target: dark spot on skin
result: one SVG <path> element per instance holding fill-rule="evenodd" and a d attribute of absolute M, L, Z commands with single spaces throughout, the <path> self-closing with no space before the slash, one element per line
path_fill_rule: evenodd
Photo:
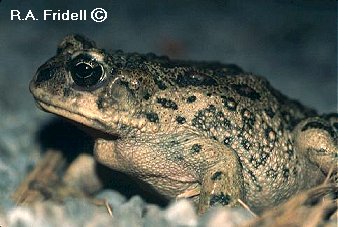
<path fill-rule="evenodd" d="M 210 206 L 214 206 L 215 204 L 219 204 L 223 206 L 224 206 L 228 205 L 231 201 L 231 199 L 230 195 L 226 194 L 225 195 L 222 191 L 219 195 L 213 194 L 210 199 Z"/>
<path fill-rule="evenodd" d="M 216 180 L 221 180 L 223 173 L 220 171 L 215 172 L 211 177 L 211 180 L 215 181 Z"/>
<path fill-rule="evenodd" d="M 298 173 L 298 170 L 297 172 L 298 168 L 293 168 L 292 171 L 292 173 L 295 177 Z M 298 162 L 298 158 L 295 166 L 298 166 L 299 160 Z"/>
<path fill-rule="evenodd" d="M 130 89 L 129 82 L 127 81 L 122 81 L 121 79 L 120 84 L 125 86 L 125 87 Z"/>
<path fill-rule="evenodd" d="M 287 148 L 288 159 L 290 160 L 292 159 L 294 155 L 293 146 L 292 142 L 288 139 L 286 146 Z"/>
<path fill-rule="evenodd" d="M 123 65 L 120 63 L 115 63 L 115 67 L 112 68 L 110 72 L 111 75 L 115 75 L 117 72 L 117 68 L 121 68 Z M 108 62 L 110 60 L 107 58 L 105 58 L 105 62 Z"/>
<path fill-rule="evenodd" d="M 305 125 L 301 130 L 301 131 L 305 131 L 309 129 L 319 129 L 324 130 L 328 132 L 332 138 L 335 138 L 335 134 L 331 127 L 323 124 L 319 122 L 315 121 L 311 122 L 310 122 Z"/>
<path fill-rule="evenodd" d="M 317 154 L 322 155 L 324 155 L 327 151 L 325 149 L 321 148 L 318 150 L 316 150 Z"/>
<path fill-rule="evenodd" d="M 176 119 L 177 123 L 182 124 L 184 124 L 186 122 L 186 118 L 185 118 L 181 116 L 177 116 Z"/>
<path fill-rule="evenodd" d="M 224 107 L 225 107 L 230 111 L 235 111 L 237 106 L 237 103 L 234 98 L 231 97 L 221 96 Z"/>
<path fill-rule="evenodd" d="M 193 153 L 197 153 L 201 151 L 202 147 L 200 144 L 196 144 L 192 145 L 192 148 L 191 149 Z"/>
<path fill-rule="evenodd" d="M 170 142 L 169 140 L 169 145 L 172 146 L 178 145 L 180 143 L 176 140 L 171 140 Z"/>
<path fill-rule="evenodd" d="M 161 104 L 161 106 L 165 108 L 169 108 L 175 110 L 179 109 L 178 108 L 177 104 L 173 101 L 169 99 L 163 98 L 157 98 L 157 103 Z"/>
<path fill-rule="evenodd" d="M 249 151 L 249 150 L 251 146 L 250 142 L 248 140 L 244 139 L 242 139 L 241 144 L 245 150 Z"/>
<path fill-rule="evenodd" d="M 153 77 L 154 83 L 157 85 L 160 90 L 165 90 L 167 87 L 163 81 L 159 78 L 160 77 L 156 75 L 154 76 Z"/>
<path fill-rule="evenodd" d="M 125 130 L 128 129 L 129 126 L 125 124 L 121 124 L 120 128 L 121 130 Z"/>
<path fill-rule="evenodd" d="M 187 103 L 192 103 L 196 101 L 196 96 L 189 96 L 187 99 Z"/>
<path fill-rule="evenodd" d="M 231 87 L 240 95 L 248 98 L 252 100 L 259 100 L 261 96 L 259 96 L 261 95 L 252 88 L 246 84 L 232 84 Z"/>
<path fill-rule="evenodd" d="M 216 136 L 212 136 L 211 138 L 216 141 L 218 141 L 218 140 Z"/>
<path fill-rule="evenodd" d="M 152 96 L 148 93 L 149 92 L 145 93 L 143 97 L 145 100 L 150 100 L 148 99 Z"/>
<path fill-rule="evenodd" d="M 290 174 L 290 173 L 289 169 L 285 167 L 284 169 L 283 167 L 283 174 L 282 172 L 283 177 L 287 180 L 289 178 Z"/>
<path fill-rule="evenodd" d="M 73 93 L 71 89 L 67 87 L 63 89 L 63 95 L 66 97 L 68 97 L 72 95 Z"/>
<path fill-rule="evenodd" d="M 102 97 L 100 96 L 97 100 L 96 102 L 98 109 L 103 109 L 104 107 L 104 102 Z"/>
<path fill-rule="evenodd" d="M 209 110 L 210 108 L 211 112 L 215 111 L 216 109 L 217 108 L 213 105 L 209 105 L 208 108 Z"/>
<path fill-rule="evenodd" d="M 200 73 L 192 71 L 188 71 L 183 75 L 178 75 L 176 79 L 176 82 L 179 87 L 196 86 L 213 86 L 218 85 L 217 81 L 211 77 L 207 75 Z"/>
<path fill-rule="evenodd" d="M 225 118 L 223 121 L 223 126 L 226 128 L 230 128 L 231 127 L 231 123 L 230 120 L 229 120 Z M 223 116 L 223 113 L 222 114 Z"/>
<path fill-rule="evenodd" d="M 245 109 L 242 109 L 241 113 L 243 122 L 243 126 L 244 128 L 247 127 L 250 129 L 252 129 L 255 123 L 255 117 L 248 109 L 244 108 Z"/>
<path fill-rule="evenodd" d="M 264 151 L 260 152 L 259 157 L 257 158 L 253 158 L 255 157 L 251 156 L 249 162 L 250 160 L 250 162 L 253 166 L 256 169 L 261 166 L 262 166 L 266 165 L 267 161 L 270 156 L 270 154 L 266 152 L 262 152 Z"/>
<path fill-rule="evenodd" d="M 269 107 L 265 109 L 265 113 L 271 118 L 273 118 L 275 114 L 275 112 L 271 109 L 273 108 Z"/>
<path fill-rule="evenodd" d="M 182 154 L 178 154 L 180 155 L 177 155 L 173 158 L 176 160 L 180 161 L 184 160 L 184 156 L 183 158 Z"/>
<path fill-rule="evenodd" d="M 223 141 L 224 144 L 227 145 L 231 145 L 232 141 L 233 141 L 233 137 L 225 137 Z"/>
<path fill-rule="evenodd" d="M 259 158 L 261 161 L 262 165 L 265 165 L 267 161 L 270 156 L 270 153 L 266 152 L 262 151 L 264 152 L 261 152 Z"/>
<path fill-rule="evenodd" d="M 146 113 L 146 115 L 147 119 L 151 122 L 158 123 L 159 122 L 159 118 L 157 114 L 152 112 L 148 113 Z"/>
<path fill-rule="evenodd" d="M 259 192 L 262 191 L 262 186 L 258 184 L 257 179 L 253 172 L 249 169 L 245 169 L 245 170 L 250 176 L 252 180 L 252 181 L 255 185 L 255 186 Z"/>

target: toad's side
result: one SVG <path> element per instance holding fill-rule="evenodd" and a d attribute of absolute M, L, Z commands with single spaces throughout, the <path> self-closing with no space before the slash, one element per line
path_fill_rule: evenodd
<path fill-rule="evenodd" d="M 331 168 L 336 172 L 337 150 L 337 114 L 318 116 L 316 112 L 303 106 L 297 102 L 289 99 L 271 87 L 265 79 L 244 72 L 236 66 L 213 63 L 174 61 L 153 55 L 126 54 L 120 51 L 108 52 L 96 48 L 95 43 L 77 35 L 66 37 L 60 44 L 56 55 L 41 66 L 30 85 L 30 89 L 41 108 L 102 132 L 105 136 L 96 138 L 95 156 L 98 161 L 116 170 L 130 174 L 142 180 L 167 197 L 193 197 L 198 204 L 199 212 L 203 212 L 209 207 L 217 204 L 226 205 L 237 205 L 239 199 L 243 200 L 256 211 L 278 204 L 299 191 L 321 183 Z"/>

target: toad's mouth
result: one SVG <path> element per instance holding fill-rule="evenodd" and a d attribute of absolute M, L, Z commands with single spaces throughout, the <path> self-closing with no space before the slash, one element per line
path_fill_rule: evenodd
<path fill-rule="evenodd" d="M 68 120 L 77 125 L 82 129 L 92 135 L 95 134 L 95 137 L 107 137 L 107 134 L 111 136 L 111 139 L 116 139 L 120 137 L 119 133 L 111 131 L 111 127 L 108 131 L 106 124 L 105 124 L 99 119 L 94 118 L 90 118 L 81 113 L 67 110 L 67 109 L 58 106 L 52 105 L 41 100 L 36 100 L 36 103 L 39 108 L 47 112 L 49 112 L 57 115 Z"/>
<path fill-rule="evenodd" d="M 133 130 L 145 132 L 157 130 L 156 125 L 150 123 L 144 118 L 136 117 L 127 111 L 123 111 L 116 109 L 110 109 L 109 112 L 103 112 L 97 108 L 95 97 L 88 97 L 81 99 L 72 99 L 66 100 L 53 98 L 53 102 L 49 95 L 42 91 L 35 91 L 34 97 L 37 105 L 40 109 L 60 116 L 80 125 L 86 126 L 86 130 L 89 128 L 114 137 L 126 137 Z"/>

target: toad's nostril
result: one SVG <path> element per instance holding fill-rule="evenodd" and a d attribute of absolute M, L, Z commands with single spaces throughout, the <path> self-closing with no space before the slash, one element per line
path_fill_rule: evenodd
<path fill-rule="evenodd" d="M 50 69 L 51 68 L 43 68 L 45 69 L 38 70 L 36 78 L 36 82 L 39 83 L 46 81 L 52 78 L 53 75 Z"/>

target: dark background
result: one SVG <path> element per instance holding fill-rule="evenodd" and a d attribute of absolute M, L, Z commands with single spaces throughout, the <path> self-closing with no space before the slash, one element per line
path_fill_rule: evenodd
<path fill-rule="evenodd" d="M 67 132 L 47 131 L 51 116 L 36 108 L 34 101 L 28 89 L 29 82 L 40 65 L 55 54 L 57 44 L 66 34 L 73 33 L 83 34 L 95 40 L 99 47 L 142 53 L 153 52 L 159 55 L 167 55 L 173 58 L 196 60 L 211 60 L 237 64 L 247 71 L 267 77 L 271 84 L 290 97 L 298 99 L 303 103 L 316 109 L 321 112 L 337 112 L 337 105 L 337 2 L 332 0 L 229 0 L 193 1 L 181 0 L 161 1 L 151 0 L 137 1 L 125 0 L 121 1 L 105 0 L 92 1 L 68 0 L 51 1 L 39 0 L 1 0 L 0 5 L 0 196 L 1 205 L 9 204 L 8 195 L 25 176 L 27 171 L 34 165 L 39 158 L 41 147 L 41 139 L 48 143 L 49 139 L 62 143 L 66 138 L 61 135 Z M 86 9 L 88 14 L 87 21 L 42 21 L 42 14 L 44 9 L 77 11 Z M 10 12 L 15 9 L 20 10 L 23 15 L 31 9 L 38 21 L 10 21 Z M 97 23 L 90 20 L 90 11 L 98 7 L 104 8 L 109 14 L 105 22 Z M 53 138 L 45 139 L 46 133 Z"/>
<path fill-rule="evenodd" d="M 322 0 L 262 0 L 248 1 L 238 0 L 186 1 L 182 0 L 160 1 L 153 0 L 135 1 L 128 0 L 118 1 L 109 0 L 89 1 L 68 0 L 58 1 L 30 0 L 1 0 L 0 8 L 0 102 L 4 108 L 10 108 L 15 111 L 21 108 L 34 108 L 33 101 L 28 92 L 28 83 L 38 66 L 55 54 L 57 44 L 66 34 L 73 33 L 84 34 L 97 42 L 100 47 L 136 52 L 153 52 L 160 55 L 168 55 L 174 58 L 200 60 L 215 60 L 227 63 L 235 63 L 247 70 L 268 78 L 273 85 L 289 96 L 300 100 L 304 103 L 322 112 L 336 111 L 336 70 L 336 48 L 337 44 L 336 29 L 336 1 Z M 81 9 L 87 9 L 88 16 L 87 21 L 42 21 L 42 13 L 44 9 L 77 11 Z M 19 9 L 24 16 L 30 9 L 40 21 L 10 21 L 10 9 Z M 101 6 L 109 13 L 106 22 L 96 23 L 89 19 L 90 10 Z"/>

